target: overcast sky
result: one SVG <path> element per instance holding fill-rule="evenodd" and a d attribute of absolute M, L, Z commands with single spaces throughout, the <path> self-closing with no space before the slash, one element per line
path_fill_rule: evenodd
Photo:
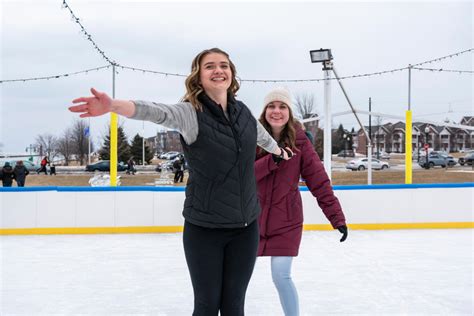
<path fill-rule="evenodd" d="M 185 3 L 173 1 L 99 1 L 67 0 L 68 4 L 97 44 L 109 58 L 122 65 L 170 73 L 189 74 L 191 59 L 204 48 L 218 47 L 228 52 L 237 68 L 238 76 L 243 79 L 307 79 L 324 77 L 320 64 L 310 63 L 309 50 L 331 47 L 339 76 L 355 75 L 399 68 L 473 48 L 473 1 L 455 2 L 330 2 L 234 2 L 230 3 L 189 1 Z M 62 9 L 62 1 L 16 1 L 1 0 L 1 80 L 59 75 L 107 65 L 106 61 L 83 35 L 67 9 Z M 0 139 L 5 153 L 24 153 L 27 146 L 35 143 L 36 135 L 49 133 L 59 137 L 78 116 L 66 110 L 73 98 L 89 94 L 90 87 L 112 93 L 112 70 L 107 69 L 58 79 L 5 83 L 1 84 L 1 124 Z M 473 115 L 473 82 L 471 74 L 412 70 L 412 108 L 414 117 L 438 121 L 448 118 L 458 123 L 463 115 Z M 372 97 L 372 111 L 401 116 L 407 108 L 408 92 L 408 71 L 344 80 L 345 87 L 354 105 L 359 109 L 368 110 L 368 97 Z M 184 93 L 184 78 L 158 75 L 119 69 L 116 78 L 116 98 L 140 99 L 171 103 L 178 102 Z M 287 86 L 294 94 L 309 93 L 315 96 L 319 115 L 323 113 L 323 83 L 261 83 L 243 82 L 237 97 L 245 102 L 256 116 L 260 115 L 264 95 L 274 86 Z M 473 56 L 471 52 L 439 62 L 425 65 L 423 67 L 472 71 Z M 105 134 L 109 116 L 91 119 L 92 136 L 95 144 L 100 145 L 101 137 Z M 332 113 L 350 109 L 337 84 L 332 82 Z M 142 122 L 120 119 L 129 138 L 142 132 Z M 334 117 L 333 126 L 343 123 L 346 129 L 356 125 L 353 116 Z M 144 129 L 146 137 L 154 136 L 161 127 L 147 122 Z M 362 116 L 363 123 L 368 123 L 368 117 Z"/>

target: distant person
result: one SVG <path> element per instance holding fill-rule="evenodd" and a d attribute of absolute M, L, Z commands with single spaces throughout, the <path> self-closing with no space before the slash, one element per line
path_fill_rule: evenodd
<path fill-rule="evenodd" d="M 127 169 L 126 173 L 129 174 L 130 174 L 134 175 L 136 171 L 135 167 L 134 167 L 135 165 L 135 163 L 132 156 L 128 161 L 127 164 Z"/>
<path fill-rule="evenodd" d="M 184 156 L 182 155 L 180 155 L 174 160 L 173 164 L 174 174 L 175 172 L 174 179 L 174 183 L 178 183 L 178 182 L 182 183 L 183 182 L 184 174 Z"/>
<path fill-rule="evenodd" d="M 315 145 L 314 144 L 314 138 L 311 132 L 306 129 L 306 127 L 303 122 L 298 121 L 294 120 L 300 125 L 301 128 L 304 132 L 308 139 L 310 140 L 311 144 Z"/>
<path fill-rule="evenodd" d="M 5 162 L 5 163 L 1 171 L 2 171 L 2 183 L 4 187 L 11 187 L 13 182 L 14 176 L 13 169 L 10 164 L 9 162 Z"/>
<path fill-rule="evenodd" d="M 44 172 L 46 176 L 48 174 L 47 171 L 47 166 L 49 163 L 49 161 L 46 155 L 41 161 L 40 166 L 40 168 L 36 171 L 38 175 L 39 174 L 42 172 Z"/>
<path fill-rule="evenodd" d="M 56 167 L 54 163 L 50 163 L 50 175 L 56 175 Z"/>
<path fill-rule="evenodd" d="M 244 103 L 235 99 L 240 86 L 236 76 L 236 70 L 227 53 L 217 48 L 203 50 L 194 58 L 189 76 L 185 80 L 186 92 L 181 103 L 170 105 L 154 102 L 111 99 L 107 94 L 91 89 L 92 96 L 78 98 L 72 101 L 77 105 L 68 108 L 73 112 L 81 113 L 80 117 L 93 117 L 112 112 L 138 120 L 147 120 L 179 131 L 189 172 L 183 214 L 185 218 L 183 236 L 184 252 L 194 291 L 194 315 L 243 315 L 246 291 L 255 265 L 258 245 L 258 225 L 257 220 L 260 209 L 256 193 L 256 185 L 253 165 L 257 145 L 285 160 L 290 159 L 286 151 L 281 149 L 256 119 Z"/>
<path fill-rule="evenodd" d="M 22 160 L 18 160 L 20 161 L 17 161 L 15 166 L 13 170 L 14 176 L 15 181 L 17 182 L 17 186 L 20 187 L 25 187 L 26 177 L 29 173 Z"/>
<path fill-rule="evenodd" d="M 317 201 L 324 214 L 330 222 L 333 228 L 338 229 L 343 235 L 339 241 L 343 242 L 347 236 L 347 228 L 344 215 L 340 204 L 333 192 L 330 181 L 320 160 L 311 143 L 299 124 L 294 119 L 291 108 L 291 98 L 289 92 L 281 87 L 271 91 L 264 99 L 264 108 L 259 119 L 262 124 L 278 143 L 280 147 L 291 148 L 295 155 L 291 160 L 284 161 L 259 150 L 255 163 L 255 172 L 257 181 L 258 195 L 262 210 L 259 217 L 260 239 L 258 251 L 258 256 L 270 256 L 272 278 L 279 295 L 281 305 L 285 315 L 298 316 L 299 312 L 298 294 L 291 276 L 292 259 L 298 255 L 303 229 L 303 207 L 300 192 L 298 187 L 300 176 L 304 177 L 306 185 Z"/>

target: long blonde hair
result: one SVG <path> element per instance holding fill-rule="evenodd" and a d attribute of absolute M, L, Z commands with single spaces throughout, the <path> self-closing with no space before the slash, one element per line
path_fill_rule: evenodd
<path fill-rule="evenodd" d="M 199 102 L 198 97 L 204 90 L 200 83 L 200 65 L 203 58 L 207 55 L 211 53 L 216 53 L 224 55 L 228 59 L 230 68 L 232 73 L 232 81 L 230 86 L 228 92 L 235 96 L 237 91 L 239 90 L 240 86 L 236 78 L 236 70 L 235 66 L 230 59 L 228 54 L 222 50 L 218 48 L 212 48 L 201 51 L 192 61 L 191 71 L 190 75 L 186 79 L 185 83 L 186 89 L 186 93 L 182 99 L 183 102 L 190 102 L 196 110 L 202 111 L 202 104 Z"/>

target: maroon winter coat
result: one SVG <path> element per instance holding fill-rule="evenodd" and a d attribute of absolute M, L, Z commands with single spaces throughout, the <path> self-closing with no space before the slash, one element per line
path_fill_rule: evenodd
<path fill-rule="evenodd" d="M 345 224 L 345 218 L 338 200 L 334 195 L 329 179 L 319 158 L 312 145 L 302 129 L 297 128 L 296 145 L 299 151 L 295 151 L 296 155 L 287 161 L 282 161 L 278 166 L 274 162 L 270 153 L 256 159 L 255 170 L 257 182 L 258 196 L 262 211 L 259 218 L 260 238 L 258 256 L 297 256 L 302 235 L 303 219 L 302 201 L 298 185 L 301 175 L 310 191 L 315 196 L 320 207 L 334 228 Z"/>

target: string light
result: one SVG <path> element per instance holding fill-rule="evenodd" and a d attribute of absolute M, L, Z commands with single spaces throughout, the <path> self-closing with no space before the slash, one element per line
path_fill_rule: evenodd
<path fill-rule="evenodd" d="M 189 75 L 175 73 L 171 73 L 160 71 L 144 69 L 126 66 L 121 65 L 109 59 L 103 50 L 101 50 L 81 23 L 80 20 L 74 13 L 65 0 L 63 0 L 62 7 L 68 9 L 71 15 L 72 20 L 80 26 L 81 30 L 85 37 L 110 65 L 68 74 L 52 76 L 9 80 L 0 80 L 1 83 L 20 81 L 45 80 L 54 79 L 87 72 L 93 70 L 98 70 L 112 66 L 116 66 L 126 70 L 139 71 L 143 73 L 149 73 L 163 75 L 166 77 L 170 76 L 179 77 L 186 77 Z M 340 77 L 339 80 L 364 77 L 368 77 L 403 71 L 409 68 L 420 70 L 466 73 L 474 73 L 471 71 L 437 69 L 416 67 L 424 64 L 436 62 L 449 58 L 467 53 L 472 52 L 474 48 L 472 48 L 467 50 L 415 64 L 408 67 L 399 68 L 371 73 L 353 75 Z M 239 82 L 264 83 L 287 83 L 310 82 L 319 82 L 327 80 L 335 80 L 338 78 L 333 78 L 325 79 L 321 78 L 317 79 L 242 79 L 238 78 Z"/>
<path fill-rule="evenodd" d="M 322 79 L 324 78 L 312 79 L 244 79 L 238 78 L 239 82 L 262 83 L 287 83 L 310 82 L 321 82 L 327 80 L 336 80 L 336 78 Z M 359 74 L 340 77 L 339 80 L 364 77 L 368 77 L 390 73 L 400 72 L 408 69 L 410 67 L 404 67 L 400 68 L 376 72 L 363 74 Z M 423 70 L 431 70 L 428 68 L 420 68 L 415 66 L 439 61 L 473 51 L 474 49 L 469 49 L 467 50 L 423 62 L 413 65 L 412 64 L 412 69 Z M 187 77 L 187 75 L 181 74 L 176 74 L 159 71 L 144 69 L 134 67 L 120 66 L 125 69 L 136 71 L 140 71 L 144 73 L 148 73 L 159 74 L 167 76 Z M 453 70 L 441 70 L 446 72 L 471 73 L 471 71 Z"/>
<path fill-rule="evenodd" d="M 172 73 L 169 73 L 160 71 L 150 70 L 133 67 L 125 66 L 117 64 L 117 66 L 123 69 L 125 69 L 135 71 L 140 71 L 145 74 L 145 73 L 149 73 L 158 74 L 166 76 L 185 77 L 189 76 L 188 75 Z"/>
<path fill-rule="evenodd" d="M 474 48 L 472 48 L 459 52 L 455 53 L 445 56 L 437 58 L 423 62 L 411 65 L 413 67 L 419 66 L 429 63 L 437 62 L 448 58 L 453 58 L 451 57 L 457 56 L 470 52 L 474 51 Z"/>
<path fill-rule="evenodd" d="M 89 34 L 81 23 L 80 20 L 74 13 L 70 7 L 67 3 L 66 0 L 63 0 L 63 6 L 61 7 L 68 9 L 71 15 L 73 21 L 79 25 L 81 29 L 81 31 L 84 35 L 86 39 L 92 43 L 93 47 L 97 50 L 108 63 L 112 65 L 117 64 L 113 61 L 108 58 L 103 50 L 101 50 L 92 38 L 93 37 Z"/>
<path fill-rule="evenodd" d="M 474 72 L 474 71 L 461 70 L 457 70 L 443 69 L 442 68 L 438 69 L 432 68 L 428 68 L 412 67 L 412 69 L 421 70 L 436 72 L 448 72 L 461 73 L 466 73 L 473 74 Z"/>
<path fill-rule="evenodd" d="M 84 73 L 87 74 L 91 71 L 98 71 L 102 69 L 107 69 L 111 67 L 111 65 L 107 65 L 107 66 L 98 67 L 75 72 L 58 75 L 46 76 L 40 77 L 26 78 L 18 79 L 0 80 L 0 84 L 3 83 L 17 82 L 22 81 L 22 82 L 40 80 L 58 79 L 63 77 L 67 77 Z"/>
<path fill-rule="evenodd" d="M 141 71 L 144 73 L 150 73 L 168 76 L 187 77 L 187 75 L 181 74 L 176 74 L 159 71 L 143 69 L 133 67 L 121 66 L 114 61 L 111 61 L 93 40 L 91 35 L 86 31 L 84 27 L 80 22 L 79 18 L 75 16 L 75 15 L 65 0 L 63 0 L 63 7 L 68 9 L 74 21 L 80 26 L 81 30 L 89 41 L 93 44 L 94 48 L 112 65 L 119 66 L 123 69 L 126 69 L 136 71 Z M 264 83 L 280 83 L 303 82 L 318 82 L 328 80 L 336 80 L 336 78 L 322 79 L 285 79 L 281 80 L 263 79 L 240 79 L 239 82 Z M 400 68 L 378 72 L 356 75 L 346 76 L 339 78 L 340 80 L 345 79 L 349 79 L 363 77 L 367 77 L 389 73 L 394 73 L 408 69 L 409 67 Z M 419 63 L 410 66 L 415 69 L 422 70 L 414 67 L 430 63 L 437 62 L 449 58 L 473 51 L 474 49 L 472 48 L 466 50 Z M 461 73 L 466 71 L 456 71 Z"/>

